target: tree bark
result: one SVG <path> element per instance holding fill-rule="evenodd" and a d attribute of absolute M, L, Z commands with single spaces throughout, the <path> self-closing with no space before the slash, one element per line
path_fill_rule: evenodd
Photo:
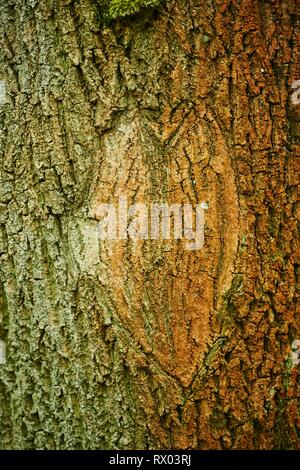
<path fill-rule="evenodd" d="M 103 24 L 97 2 L 90 0 L 0 0 L 1 45 L 0 54 L 0 339 L 6 350 L 6 359 L 0 367 L 0 449 L 299 449 L 299 380 L 296 363 L 290 360 L 293 342 L 300 337 L 297 285 L 299 278 L 299 247 L 297 229 L 300 220 L 299 189 L 299 108 L 297 95 L 299 31 L 297 5 L 293 0 L 171 0 L 154 9 L 143 9 L 136 15 Z M 97 207 L 102 203 L 116 203 L 123 194 L 130 203 L 208 203 L 205 213 L 205 244 L 201 250 L 187 251 L 182 240 L 99 240 L 97 233 Z"/>

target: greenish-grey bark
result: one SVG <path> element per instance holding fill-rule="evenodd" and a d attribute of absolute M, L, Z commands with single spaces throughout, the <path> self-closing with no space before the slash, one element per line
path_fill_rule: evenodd
<path fill-rule="evenodd" d="M 0 357 L 0 449 L 152 449 L 171 448 L 194 449 L 250 449 L 299 448 L 299 379 L 296 362 L 291 360 L 292 344 L 300 338 L 298 292 L 300 259 L 298 242 L 299 206 L 297 189 L 299 185 L 298 153 L 299 105 L 292 97 L 300 74 L 297 59 L 297 14 L 295 1 L 221 0 L 170 0 L 154 8 L 137 8 L 143 2 L 99 2 L 87 0 L 0 1 L 0 339 L 6 350 L 6 358 Z M 180 241 L 100 241 L 97 234 L 97 208 L 100 203 L 115 203 L 125 194 L 130 202 L 208 203 L 203 250 L 185 251 Z M 119 19 L 132 8 L 140 13 Z M 102 13 L 112 21 L 102 22 Z M 159 5 L 154 0 L 144 5 Z"/>

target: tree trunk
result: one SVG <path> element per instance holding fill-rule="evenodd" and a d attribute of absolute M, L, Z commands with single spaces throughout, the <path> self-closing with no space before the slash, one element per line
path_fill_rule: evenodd
<path fill-rule="evenodd" d="M 297 13 L 295 0 L 169 0 L 155 9 L 143 8 L 135 15 L 103 22 L 99 4 L 92 0 L 0 0 L 1 43 L 0 56 L 0 335 L 2 354 L 0 369 L 0 445 L 1 449 L 299 449 L 299 379 L 297 375 L 297 352 L 291 352 L 300 337 L 299 312 L 296 301 L 300 262 L 297 229 L 300 213 L 297 191 L 299 168 L 296 139 L 299 128 Z M 205 204 L 205 241 L 202 250 L 186 250 L 185 240 L 100 240 L 97 231 L 97 209 L 101 203 L 117 204 L 121 195 L 131 203 Z"/>

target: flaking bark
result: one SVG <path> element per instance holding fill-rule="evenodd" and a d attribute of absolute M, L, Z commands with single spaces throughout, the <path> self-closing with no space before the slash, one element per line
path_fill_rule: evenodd
<path fill-rule="evenodd" d="M 296 366 L 289 360 L 293 340 L 300 337 L 296 284 L 299 280 L 299 250 L 297 228 L 299 221 L 299 145 L 299 105 L 291 103 L 292 85 L 299 77 L 296 1 L 290 0 L 170 0 L 155 10 L 147 9 L 134 16 L 102 24 L 97 3 L 90 0 L 47 0 L 37 1 L 0 0 L 0 77 L 1 81 L 0 125 L 0 339 L 6 344 L 6 365 L 0 365 L 0 448 L 5 449 L 172 449 L 250 449 L 299 448 L 299 380 Z M 123 193 L 130 202 L 207 203 L 204 249 L 192 252 L 184 250 L 182 242 L 130 241 L 107 242 L 97 239 L 97 208 L 100 203 L 116 203 Z"/>

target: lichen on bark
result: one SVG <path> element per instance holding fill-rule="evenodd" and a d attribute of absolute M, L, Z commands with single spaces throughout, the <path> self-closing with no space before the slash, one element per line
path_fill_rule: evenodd
<path fill-rule="evenodd" d="M 299 377 L 296 366 L 287 362 L 294 339 L 300 338 L 297 283 L 299 279 L 299 172 L 299 108 L 290 100 L 299 74 L 294 0 L 259 2 L 252 0 L 171 0 L 164 3 L 164 14 L 148 15 L 142 11 L 133 20 L 102 23 L 95 0 L 0 1 L 0 305 L 0 339 L 6 347 L 0 367 L 0 447 L 7 449 L 244 449 L 299 448 Z M 130 202 L 207 203 L 204 249 L 188 253 L 178 241 L 100 242 L 96 235 L 96 214 L 99 203 L 114 202 L 124 193 Z"/>
<path fill-rule="evenodd" d="M 162 3 L 162 0 L 97 0 L 100 11 L 101 16 L 106 20 L 112 20 L 124 17 L 135 14 L 142 10 L 146 8 L 152 7 L 156 7 Z"/>

